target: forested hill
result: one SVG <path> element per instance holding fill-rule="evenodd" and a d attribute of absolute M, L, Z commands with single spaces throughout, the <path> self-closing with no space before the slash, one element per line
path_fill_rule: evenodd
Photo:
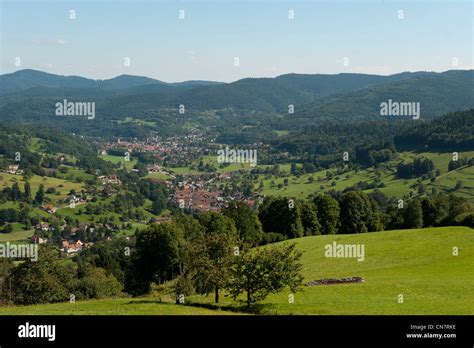
<path fill-rule="evenodd" d="M 401 102 L 414 102 L 420 104 L 420 118 L 428 119 L 445 114 L 449 112 L 474 108 L 474 70 L 468 71 L 450 71 L 439 74 L 432 73 L 418 74 L 409 78 L 366 88 L 349 93 L 334 95 L 304 106 L 302 111 L 291 117 L 291 124 L 296 123 L 302 126 L 313 123 L 315 119 L 345 120 L 349 119 L 380 118 L 381 103 L 391 100 Z M 383 116 L 393 119 L 398 116 Z"/>
<path fill-rule="evenodd" d="M 388 159 L 394 151 L 470 151 L 474 150 L 474 109 L 446 114 L 430 122 L 423 120 L 408 120 L 401 122 L 392 122 L 381 120 L 350 123 L 329 123 L 300 132 L 295 132 L 271 141 L 276 153 L 287 152 L 291 155 L 316 162 L 320 165 L 334 161 L 340 161 L 341 154 L 346 151 L 355 156 L 360 164 L 366 164 L 365 160 L 368 155 Z"/>
<path fill-rule="evenodd" d="M 155 85 L 180 86 L 195 86 L 216 84 L 216 82 L 206 81 L 187 81 L 179 83 L 166 83 L 162 81 L 142 76 L 122 75 L 110 79 L 102 80 L 95 80 L 77 76 L 63 76 L 30 69 L 27 69 L 8 74 L 0 75 L 0 95 L 20 93 L 33 88 L 37 89 L 42 87 L 50 90 L 53 94 L 55 89 L 91 89 L 98 93 L 109 90 L 116 90 L 131 89 L 138 86 Z"/>
<path fill-rule="evenodd" d="M 0 121 L 22 122 L 48 124 L 79 134 L 99 135 L 103 132 L 117 136 L 142 136 L 151 130 L 163 135 L 177 133 L 186 123 L 198 127 L 216 127 L 222 134 L 232 128 L 231 138 L 253 139 L 244 132 L 251 132 L 267 137 L 274 130 L 284 130 L 297 131 L 328 122 L 344 123 L 371 119 L 397 121 L 410 118 L 410 116 L 380 116 L 380 103 L 390 101 L 420 103 L 421 119 L 429 119 L 450 112 L 474 108 L 474 70 L 452 71 L 442 73 L 420 72 L 383 76 L 359 74 L 313 75 L 290 74 L 272 78 L 247 78 L 231 83 L 217 83 L 206 81 L 190 81 L 179 83 L 166 83 L 144 77 L 123 75 L 109 80 L 97 81 L 76 77 L 65 77 L 34 71 L 26 71 L 0 76 Z M 55 103 L 63 100 L 84 102 L 90 101 L 95 103 L 96 116 L 93 123 L 84 118 L 61 118 L 55 115 Z M 122 126 L 125 118 L 145 121 Z M 182 115 L 178 110 L 181 104 L 187 111 Z M 291 105 L 295 113 L 288 113 Z"/>
<path fill-rule="evenodd" d="M 410 148 L 427 149 L 430 151 L 453 151 L 474 150 L 474 109 L 466 111 L 451 113 L 436 119 L 429 123 L 425 124 L 420 124 L 413 128 L 407 129 L 405 133 L 395 136 L 394 140 L 397 148 L 402 149 Z"/>

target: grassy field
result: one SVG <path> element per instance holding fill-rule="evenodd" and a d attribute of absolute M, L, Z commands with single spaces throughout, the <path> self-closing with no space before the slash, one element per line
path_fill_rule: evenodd
<path fill-rule="evenodd" d="M 147 174 L 147 178 L 156 179 L 160 179 L 167 180 L 171 177 L 163 173 L 159 172 L 154 172 L 156 173 L 151 173 Z"/>
<path fill-rule="evenodd" d="M 304 275 L 306 281 L 322 278 L 360 276 L 366 280 L 362 284 L 333 285 L 307 287 L 304 292 L 295 295 L 295 304 L 288 304 L 288 294 L 281 294 L 270 297 L 267 302 L 279 313 L 334 314 L 474 314 L 474 298 L 472 290 L 474 286 L 474 230 L 466 227 L 446 227 L 414 230 L 394 231 L 338 236 L 306 237 L 297 241 L 298 248 L 304 252 Z M 361 262 L 353 259 L 324 258 L 324 245 L 333 243 L 365 244 L 365 260 Z M 459 256 L 453 256 L 453 247 L 459 248 Z M 403 294 L 404 302 L 398 303 L 398 295 Z"/>
<path fill-rule="evenodd" d="M 411 315 L 474 314 L 474 275 L 472 271 L 474 267 L 474 230 L 466 227 L 443 227 L 412 230 L 389 231 L 350 235 L 335 235 L 307 237 L 295 240 L 299 250 L 303 251 L 303 271 L 305 282 L 325 278 L 336 278 L 360 276 L 366 280 L 362 283 L 333 285 L 320 285 L 306 288 L 301 292 L 294 294 L 294 303 L 289 303 L 290 290 L 269 297 L 263 302 L 267 305 L 263 313 L 274 314 L 300 314 L 337 315 L 378 314 Z M 345 244 L 363 244 L 365 249 L 365 260 L 360 262 L 353 258 L 326 258 L 324 254 L 324 246 L 334 242 Z M 197 296 L 193 299 L 198 302 L 212 301 L 212 297 L 206 298 Z M 220 306 L 235 306 L 233 302 L 227 299 Z M 453 256 L 453 247 L 459 248 L 459 256 Z M 403 294 L 403 303 L 398 302 L 399 294 Z"/>
<path fill-rule="evenodd" d="M 62 173 L 58 170 L 57 177 L 59 178 L 71 181 L 76 181 L 80 180 L 81 181 L 90 180 L 94 178 L 94 176 L 85 172 L 83 170 L 68 166 L 68 170 L 67 173 Z"/>
<path fill-rule="evenodd" d="M 143 120 L 131 117 L 126 117 L 125 119 L 118 121 L 118 124 L 124 124 L 133 123 L 139 125 L 145 126 L 149 126 L 153 127 L 156 126 L 156 122 L 148 121 Z"/>
<path fill-rule="evenodd" d="M 356 172 L 352 171 L 330 179 L 326 177 L 327 170 L 299 176 L 289 175 L 274 179 L 263 179 L 264 187 L 262 194 L 266 195 L 285 196 L 300 198 L 305 199 L 311 194 L 326 192 L 330 190 L 342 190 L 355 184 L 361 181 L 373 182 L 376 177 L 375 170 L 370 168 Z M 381 180 L 386 186 L 380 189 L 385 195 L 400 197 L 412 190 L 410 186 L 416 183 L 416 179 L 399 179 L 395 177 L 395 172 L 388 166 L 381 170 Z M 314 181 L 310 183 L 308 179 L 313 176 Z M 285 179 L 288 179 L 288 186 L 284 185 Z M 274 181 L 274 185 L 272 187 L 272 181 Z M 372 190 L 366 190 L 367 193 Z M 279 188 L 279 184 L 283 185 Z"/>
<path fill-rule="evenodd" d="M 12 241 L 19 242 L 24 242 L 28 238 L 32 237 L 34 230 L 32 229 L 28 230 L 24 230 L 25 224 L 16 222 L 14 223 L 9 223 L 13 226 L 13 231 L 9 233 L 0 233 L 0 242 Z M 35 207 L 33 207 L 30 212 L 30 216 L 34 216 L 38 218 L 45 218 L 50 216 L 49 214 Z M 20 202 L 15 202 L 10 201 L 0 204 L 0 209 L 7 209 L 12 208 L 19 209 Z"/>
<path fill-rule="evenodd" d="M 436 182 L 436 186 L 441 190 L 446 191 L 453 191 L 458 181 L 462 181 L 462 188 L 456 191 L 456 195 L 464 198 L 470 202 L 474 204 L 474 167 L 465 167 L 457 169 L 448 173 L 443 174 L 437 178 Z"/>
<path fill-rule="evenodd" d="M 32 196 L 34 199 L 34 196 L 39 187 L 40 184 L 43 184 L 45 191 L 49 188 L 53 188 L 60 194 L 45 194 L 45 198 L 46 197 L 56 202 L 59 199 L 63 199 L 67 196 L 71 189 L 73 189 L 78 192 L 83 188 L 83 184 L 67 180 L 57 178 L 49 177 L 42 177 L 37 175 L 33 175 L 29 180 L 31 186 Z M 22 176 L 5 173 L 0 173 L 0 190 L 6 187 L 11 187 L 14 182 L 17 182 L 19 186 L 21 191 L 23 192 L 24 188 L 23 186 L 25 181 L 24 181 Z"/>
<path fill-rule="evenodd" d="M 400 155 L 405 162 L 412 160 L 416 157 L 424 157 L 432 160 L 438 170 L 439 169 L 442 173 L 448 173 L 448 166 L 449 162 L 454 158 L 452 152 L 434 153 L 436 152 L 423 152 L 419 153 L 409 152 L 405 152 L 400 154 Z M 462 152 L 458 153 L 459 158 L 470 158 L 474 157 L 474 151 L 468 151 L 466 152 Z"/>
<path fill-rule="evenodd" d="M 231 163 L 224 166 L 220 168 L 220 163 L 218 163 L 218 158 L 217 154 L 215 155 L 209 155 L 203 156 L 195 163 L 195 167 L 197 167 L 201 159 L 203 163 L 213 165 L 217 173 L 227 173 L 242 170 L 249 171 L 255 168 L 264 168 L 271 167 L 271 165 L 261 165 L 251 166 L 250 163 Z M 196 175 L 206 173 L 196 169 L 192 169 L 189 167 L 176 167 L 172 168 L 167 168 L 176 174 Z M 291 165 L 280 165 L 282 171 L 284 170 L 289 171 Z"/>
<path fill-rule="evenodd" d="M 120 167 L 124 167 L 124 164 L 127 169 L 131 170 L 137 162 L 137 160 L 132 158 L 131 157 L 129 161 L 126 161 L 124 156 L 104 155 L 99 156 L 99 157 L 106 161 L 116 164 L 120 163 Z"/>
<path fill-rule="evenodd" d="M 24 230 L 23 227 L 25 225 L 18 223 L 12 223 L 14 229 L 12 232 L 8 233 L 0 233 L 0 242 L 14 242 L 12 241 L 18 242 L 22 242 L 29 238 L 33 236 L 34 231 L 33 229 L 29 230 Z"/>
<path fill-rule="evenodd" d="M 470 315 L 474 314 L 474 276 L 472 272 L 474 265 L 474 230 L 466 227 L 440 227 L 423 229 L 390 231 L 348 235 L 332 235 L 307 237 L 294 240 L 298 249 L 303 252 L 303 274 L 306 282 L 322 278 L 363 277 L 364 283 L 331 285 L 305 286 L 302 291 L 294 294 L 294 303 L 289 303 L 290 289 L 270 296 L 263 302 L 262 314 L 365 315 L 375 314 L 386 315 Z M 178 306 L 171 303 L 160 303 L 153 298 L 123 299 L 108 299 L 78 302 L 74 304 L 67 303 L 4 308 L 0 308 L 0 315 L 11 314 L 29 314 L 34 315 L 57 314 L 122 314 L 127 315 L 152 314 L 229 314 L 225 310 L 234 311 L 243 304 L 233 301 L 223 293 L 221 297 L 221 303 L 213 309 L 204 309 L 193 305 L 212 306 L 213 295 L 203 296 L 197 295 L 189 297 L 190 306 Z M 364 261 L 358 261 L 354 258 L 327 258 L 324 253 L 325 246 L 335 241 L 339 244 L 363 244 L 365 251 Z M 453 255 L 453 247 L 458 247 L 459 253 L 458 257 Z M 403 303 L 399 303 L 399 295 L 403 295 Z"/>
<path fill-rule="evenodd" d="M 156 298 L 145 297 L 143 298 L 128 298 L 106 299 L 83 301 L 78 301 L 74 303 L 62 303 L 12 307 L 0 307 L 0 315 L 99 315 L 194 315 L 230 315 L 235 313 L 223 311 L 217 311 L 209 309 L 193 307 L 168 303 L 159 303 Z"/>
<path fill-rule="evenodd" d="M 452 153 L 418 153 L 406 152 L 399 155 L 395 160 L 382 164 L 380 168 L 380 180 L 385 186 L 378 190 L 389 196 L 396 197 L 400 197 L 413 191 L 413 193 L 417 193 L 417 189 L 410 187 L 416 183 L 417 179 L 400 179 L 396 177 L 396 166 L 400 161 L 407 162 L 412 161 L 416 156 L 429 158 L 433 160 L 437 169 L 440 169 L 441 174 L 432 185 L 429 180 L 424 180 L 423 183 L 430 192 L 432 187 L 436 187 L 440 191 L 449 192 L 453 192 L 457 182 L 461 181 L 464 186 L 455 193 L 463 197 L 468 201 L 474 204 L 474 167 L 465 167 L 449 172 L 448 171 L 448 164 L 452 157 Z M 262 179 L 265 186 L 261 194 L 268 195 L 294 197 L 300 199 L 305 199 L 311 194 L 315 194 L 333 189 L 336 190 L 342 190 L 359 182 L 364 181 L 370 183 L 376 179 L 376 172 L 373 167 L 357 171 L 351 171 L 329 179 L 326 176 L 326 170 L 314 173 L 302 175 L 298 177 L 288 173 L 284 177 L 268 179 L 263 175 L 259 175 L 259 180 L 255 184 L 256 188 Z M 474 152 L 461 153 L 459 157 L 474 157 Z M 288 186 L 284 185 L 284 179 L 288 179 Z M 314 181 L 310 183 L 308 179 L 312 177 Z M 371 189 L 365 191 L 370 193 Z"/>
<path fill-rule="evenodd" d="M 286 130 L 274 130 L 274 133 L 276 133 L 277 137 L 282 137 L 288 135 L 290 132 Z"/>

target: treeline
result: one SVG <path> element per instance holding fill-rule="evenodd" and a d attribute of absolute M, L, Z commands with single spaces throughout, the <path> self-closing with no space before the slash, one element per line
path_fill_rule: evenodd
<path fill-rule="evenodd" d="M 451 171 L 460 168 L 464 166 L 473 166 L 474 164 L 474 158 L 469 158 L 471 159 L 465 158 L 461 158 L 457 160 L 451 160 L 448 165 L 448 171 Z"/>
<path fill-rule="evenodd" d="M 334 192 L 334 196 L 326 194 L 319 194 L 309 201 L 299 202 L 285 197 L 279 198 L 272 197 L 265 199 L 259 210 L 258 216 L 262 224 L 263 234 L 262 242 L 264 243 L 312 235 L 341 233 L 345 234 L 369 232 L 390 229 L 405 229 L 438 226 L 455 225 L 465 225 L 473 227 L 474 212 L 471 206 L 462 198 L 441 193 L 430 196 L 399 200 L 385 196 L 381 191 L 375 190 L 371 193 L 367 194 L 361 191 Z"/>
<path fill-rule="evenodd" d="M 400 178 L 410 178 L 421 177 L 423 178 L 436 170 L 435 166 L 432 160 L 425 158 L 415 158 L 413 162 L 409 163 L 398 163 L 397 168 L 397 176 Z"/>
<path fill-rule="evenodd" d="M 469 151 L 474 149 L 474 109 L 456 112 L 447 114 L 432 121 L 426 123 L 414 124 L 411 128 L 397 134 L 394 139 L 397 149 L 402 150 L 413 150 L 424 149 L 430 151 L 455 151 L 459 152 L 464 151 Z"/>
<path fill-rule="evenodd" d="M 0 299 L 5 303 L 20 304 L 24 305 L 42 303 L 49 303 L 82 300 L 97 298 L 123 296 L 121 283 L 112 275 L 103 268 L 95 267 L 90 263 L 86 264 L 61 262 L 58 251 L 48 245 L 39 245 L 38 260 L 34 261 L 27 259 L 16 265 L 9 259 L 1 258 L 0 263 Z"/>

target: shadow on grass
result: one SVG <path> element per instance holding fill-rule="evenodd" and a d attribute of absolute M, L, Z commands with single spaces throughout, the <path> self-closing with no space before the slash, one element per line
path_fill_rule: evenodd
<path fill-rule="evenodd" d="M 121 305 L 141 304 L 155 304 L 166 305 L 170 305 L 175 304 L 170 302 L 165 302 L 157 300 L 132 300 L 130 301 Z"/>
<path fill-rule="evenodd" d="M 268 308 L 268 305 L 260 304 L 253 304 L 250 306 L 245 305 L 247 304 L 242 303 L 238 305 L 230 306 L 221 305 L 213 303 L 205 303 L 189 302 L 184 305 L 191 307 L 195 307 L 208 309 L 213 310 L 221 310 L 238 313 L 253 314 L 262 314 L 263 309 Z"/>
<path fill-rule="evenodd" d="M 246 303 L 242 302 L 237 305 L 221 305 L 213 303 L 188 302 L 181 305 L 183 306 L 194 307 L 199 308 L 203 308 L 216 311 L 222 310 L 236 313 L 251 314 L 263 314 L 263 310 L 271 308 L 267 305 L 261 304 L 253 304 L 248 307 Z M 122 305 L 145 304 L 173 305 L 177 305 L 173 302 L 165 302 L 157 300 L 149 299 L 145 299 L 141 300 L 132 300 L 128 302 L 122 304 Z"/>

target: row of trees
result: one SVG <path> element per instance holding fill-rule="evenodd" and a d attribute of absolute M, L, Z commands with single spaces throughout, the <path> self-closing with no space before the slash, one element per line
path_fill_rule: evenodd
<path fill-rule="evenodd" d="M 442 193 L 428 196 L 397 200 L 386 196 L 378 190 L 374 190 L 370 195 L 360 191 L 334 192 L 334 197 L 328 194 L 319 194 L 311 200 L 298 202 L 292 199 L 271 197 L 267 198 L 259 208 L 258 217 L 262 225 L 263 233 L 262 243 L 311 235 L 343 233 L 344 234 L 359 233 L 389 229 L 413 228 L 461 224 L 470 225 L 470 217 L 473 213 L 472 207 L 462 198 Z"/>
<path fill-rule="evenodd" d="M 461 158 L 457 160 L 451 160 L 448 165 L 448 171 L 451 171 L 464 166 L 473 166 L 474 164 L 474 158 L 469 158 L 471 159 L 465 158 Z"/>
<path fill-rule="evenodd" d="M 32 203 L 36 205 L 41 205 L 45 198 L 45 192 L 44 185 L 40 184 L 38 189 L 35 194 L 34 198 L 32 198 L 32 192 L 30 182 L 26 181 L 23 186 L 23 191 L 21 191 L 18 183 L 14 182 L 11 187 L 5 187 L 0 193 L 0 200 L 6 201 L 23 202 L 28 203 Z"/>
<path fill-rule="evenodd" d="M 126 283 L 126 290 L 135 295 L 147 293 L 150 289 L 150 285 L 154 282 L 158 283 L 177 278 L 176 296 L 186 296 L 194 293 L 205 294 L 214 293 L 215 303 L 219 302 L 220 291 L 225 290 L 235 299 L 245 292 L 248 306 L 263 299 L 270 293 L 278 292 L 288 285 L 293 292 L 298 290 L 302 282 L 300 258 L 302 254 L 292 245 L 261 249 L 250 249 L 257 241 L 255 232 L 259 229 L 255 214 L 250 220 L 238 217 L 237 205 L 228 208 L 224 215 L 213 212 L 203 213 L 196 218 L 178 213 L 170 223 L 154 224 L 137 234 L 135 253 L 132 256 L 131 272 Z"/>
<path fill-rule="evenodd" d="M 401 178 L 408 178 L 421 177 L 430 173 L 436 169 L 434 164 L 432 160 L 425 158 L 415 158 L 413 162 L 405 164 L 400 162 L 397 166 L 397 176 Z"/>

